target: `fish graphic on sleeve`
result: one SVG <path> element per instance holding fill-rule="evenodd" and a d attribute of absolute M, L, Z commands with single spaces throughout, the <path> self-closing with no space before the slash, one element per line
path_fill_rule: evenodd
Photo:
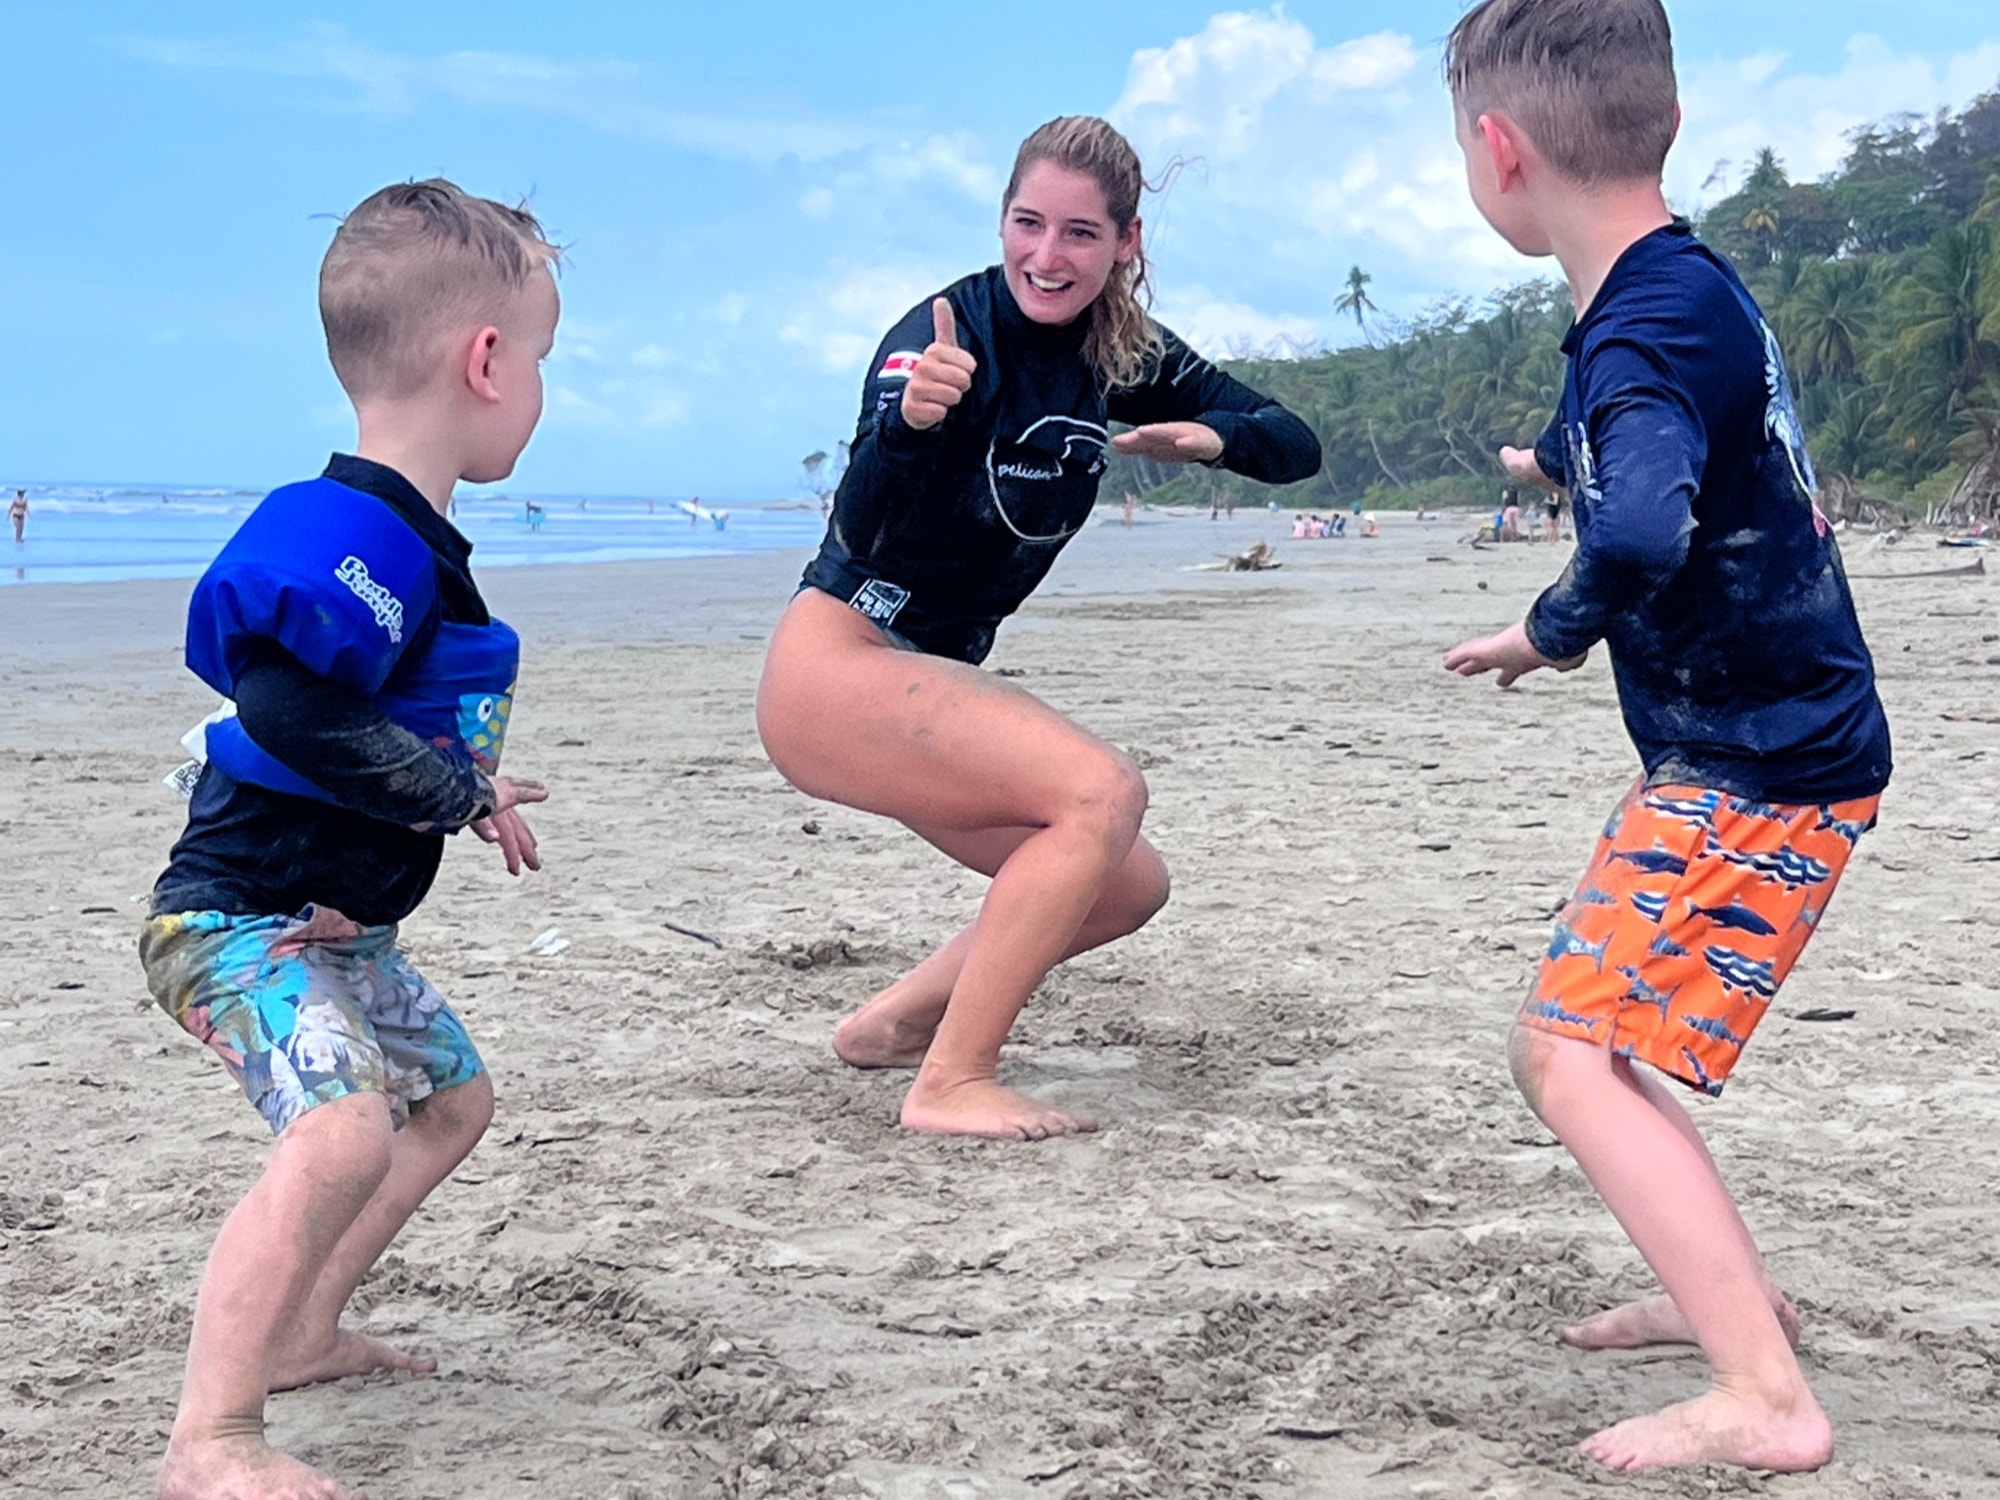
<path fill-rule="evenodd" d="M 511 713 L 511 696 L 507 694 L 467 694 L 459 699 L 458 726 L 461 743 L 482 771 L 491 773 L 497 770 Z"/>
<path fill-rule="evenodd" d="M 1765 880 L 1781 884 L 1788 890 L 1810 887 L 1826 883 L 1832 876 L 1831 868 L 1825 862 L 1789 849 L 1770 851 L 1739 851 L 1723 845 L 1711 835 L 1708 844 L 1708 851 L 1730 864 L 1751 870 Z"/>
<path fill-rule="evenodd" d="M 1554 960 L 1577 956 L 1590 957 L 1601 974 L 1610 939 L 1606 938 L 1594 944 L 1587 942 L 1566 922 L 1557 922 L 1547 953 L 1547 959 Z"/>
<path fill-rule="evenodd" d="M 1734 903 L 1721 907 L 1706 907 L 1689 897 L 1687 903 L 1689 918 L 1705 918 L 1717 926 L 1743 931 L 1760 936 L 1776 936 L 1778 930 L 1774 924 L 1754 910 L 1739 903 Z"/>
<path fill-rule="evenodd" d="M 1644 802 L 1647 808 L 1664 816 L 1694 825 L 1712 829 L 1714 816 L 1722 800 L 1722 792 L 1708 791 L 1695 798 L 1680 798 L 1661 795 L 1649 795 Z"/>
<path fill-rule="evenodd" d="M 1658 1009 L 1663 1021 L 1668 1018 L 1672 1001 L 1683 986 L 1677 985 L 1671 989 L 1663 991 L 1643 980 L 1636 965 L 1620 965 L 1618 971 L 1630 980 L 1630 988 L 1625 998 L 1630 1003 L 1651 1005 Z"/>
<path fill-rule="evenodd" d="M 1676 875 L 1686 874 L 1689 861 L 1656 843 L 1652 849 L 1632 851 L 1615 851 L 1609 856 L 1609 860 L 1630 864 L 1640 871 L 1650 874 L 1666 873 Z"/>
<path fill-rule="evenodd" d="M 1629 897 L 1632 907 L 1656 925 L 1663 921 L 1670 897 L 1644 892 L 1634 892 Z"/>
<path fill-rule="evenodd" d="M 1736 1034 L 1721 1018 L 1702 1016 L 1684 1016 L 1680 1019 L 1685 1026 L 1707 1037 L 1724 1043 L 1740 1052 L 1748 1038 Z"/>
<path fill-rule="evenodd" d="M 1720 981 L 1724 989 L 1753 994 L 1767 1001 L 1776 995 L 1778 988 L 1774 962 L 1756 959 L 1726 947 L 1716 946 L 1704 951 L 1704 960 Z"/>
<path fill-rule="evenodd" d="M 1566 1009 L 1557 1000 L 1533 1001 L 1524 1006 L 1524 1014 L 1533 1018 L 1582 1029 L 1586 1034 L 1594 1036 L 1594 1031 L 1597 1021 Z"/>
<path fill-rule="evenodd" d="M 1574 897 L 1576 904 L 1583 906 L 1612 907 L 1617 905 L 1617 898 L 1595 885 L 1589 885 Z"/>
<path fill-rule="evenodd" d="M 1823 900 L 1817 908 L 1808 901 L 1803 904 L 1793 924 L 1794 928 L 1802 926 L 1809 930 L 1815 930 L 1824 912 L 1826 904 Z"/>
<path fill-rule="evenodd" d="M 1661 957 L 1682 958 L 1690 956 L 1690 951 L 1664 932 L 1656 936 L 1649 948 L 1650 955 Z"/>
<path fill-rule="evenodd" d="M 1601 838 L 1608 841 L 1617 837 L 1622 830 L 1626 812 L 1626 806 L 1622 801 L 1610 814 L 1602 831 Z"/>

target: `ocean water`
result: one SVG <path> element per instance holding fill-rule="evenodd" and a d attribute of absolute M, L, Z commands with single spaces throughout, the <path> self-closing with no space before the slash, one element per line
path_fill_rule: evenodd
<path fill-rule="evenodd" d="M 31 489 L 25 543 L 14 544 L 10 528 L 0 523 L 0 586 L 197 577 L 259 500 L 262 493 L 183 488 L 57 486 Z M 719 530 L 707 517 L 689 518 L 678 501 L 564 496 L 479 497 L 462 500 L 452 520 L 474 544 L 474 569 L 639 559 L 717 556 L 817 545 L 826 524 L 813 506 L 794 502 L 727 504 L 727 526 Z M 524 506 L 530 499 L 544 511 L 539 528 L 530 527 Z M 13 495 L 0 493 L 0 512 Z"/>

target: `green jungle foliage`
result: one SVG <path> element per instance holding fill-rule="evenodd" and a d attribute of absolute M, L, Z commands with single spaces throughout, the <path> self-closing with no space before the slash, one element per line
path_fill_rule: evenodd
<path fill-rule="evenodd" d="M 1907 116 L 1856 131 L 1842 167 L 1819 182 L 1793 183 L 1772 151 L 1760 152 L 1741 186 L 1698 216 L 1699 234 L 1733 261 L 1783 342 L 1829 510 L 1904 509 L 1921 513 L 1956 493 L 1962 506 L 1989 513 L 2000 492 L 2000 90 L 1931 121 Z M 1554 411 L 1565 371 L 1559 343 L 1572 315 L 1565 288 L 1551 281 L 1530 281 L 1480 303 L 1446 300 L 1409 323 L 1383 318 L 1368 297 L 1366 272 L 1350 270 L 1334 308 L 1358 324 L 1364 343 L 1303 358 L 1245 358 L 1227 362 L 1234 374 L 1298 411 L 1321 436 L 1326 462 L 1320 477 L 1277 493 L 1216 470 L 1175 468 L 1115 457 L 1101 493 L 1110 501 L 1135 490 L 1150 503 L 1205 505 L 1228 496 L 1259 506 L 1274 497 L 1296 509 L 1361 503 L 1384 508 L 1492 503 L 1503 483 L 1496 448 L 1531 444 Z"/>

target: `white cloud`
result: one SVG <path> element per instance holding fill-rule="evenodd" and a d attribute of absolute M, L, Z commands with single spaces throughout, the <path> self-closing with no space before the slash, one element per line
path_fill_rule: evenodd
<path fill-rule="evenodd" d="M 1283 358 L 1318 350 L 1325 345 L 1325 332 L 1317 319 L 1264 313 L 1244 302 L 1216 296 L 1202 285 L 1179 286 L 1154 309 L 1159 318 L 1198 351 L 1210 358 L 1248 357 L 1268 354 Z"/>
<path fill-rule="evenodd" d="M 1737 186 L 1760 147 L 1772 146 L 1794 180 L 1812 180 L 1836 170 L 1847 151 L 1847 135 L 1857 128 L 1907 111 L 1928 117 L 1941 108 L 1960 108 L 2000 80 L 2000 41 L 1989 41 L 1943 59 L 1900 53 L 1879 36 L 1863 35 L 1849 40 L 1840 69 L 1818 74 L 1790 69 L 1784 57 L 1765 53 L 1744 59 L 1703 59 L 1681 68 L 1684 127 L 1666 172 L 1669 191 L 1677 206 L 1692 207 L 1720 196 Z M 1721 167 L 1719 186 L 1703 194 L 1703 184 Z"/>
<path fill-rule="evenodd" d="M 829 280 L 792 302 L 797 311 L 777 330 L 781 342 L 802 349 L 827 373 L 852 376 L 858 386 L 866 364 L 889 328 L 925 296 L 952 279 L 921 267 L 905 266 L 837 269 Z"/>
<path fill-rule="evenodd" d="M 341 26 L 315 23 L 298 40 L 266 47 L 186 39 L 127 38 L 119 44 L 126 53 L 175 68 L 239 72 L 327 82 L 347 91 L 334 107 L 386 117 L 405 116 L 429 97 L 443 97 L 463 107 L 521 109 L 571 118 L 606 133 L 654 140 L 725 159 L 769 162 L 792 156 L 809 164 L 852 154 L 884 139 L 884 130 L 863 122 L 830 117 L 788 116 L 765 109 L 733 114 L 672 109 L 652 102 L 656 91 L 643 67 L 610 59 L 560 60 L 528 54 L 464 51 L 427 56 L 390 51 L 350 37 Z"/>
<path fill-rule="evenodd" d="M 1333 301 L 1349 264 L 1374 274 L 1374 292 L 1389 313 L 1411 314 L 1442 295 L 1478 296 L 1553 268 L 1516 255 L 1481 221 L 1466 194 L 1448 98 L 1428 46 L 1395 32 L 1324 42 L 1299 20 L 1276 8 L 1215 14 L 1198 33 L 1134 53 L 1121 95 L 1110 112 L 1154 172 L 1178 154 L 1192 162 L 1166 196 L 1147 202 L 1149 251 L 1159 271 L 1163 319 L 1185 321 L 1216 343 L 1339 336 Z M 1961 107 L 2000 78 L 2000 42 L 1980 43 L 1947 58 L 1904 53 L 1875 36 L 1853 38 L 1838 69 L 1813 74 L 1779 53 L 1681 60 L 1684 136 L 1669 163 L 1667 186 L 1677 207 L 1699 207 L 1703 183 L 1720 161 L 1731 164 L 1710 200 L 1735 184 L 1760 146 L 1775 146 L 1795 179 L 1818 177 L 1838 166 L 1853 128 L 1895 114 Z"/>
<path fill-rule="evenodd" d="M 823 185 L 809 190 L 798 199 L 798 208 L 807 219 L 818 220 L 826 218 L 832 211 L 837 200 L 834 193 Z"/>

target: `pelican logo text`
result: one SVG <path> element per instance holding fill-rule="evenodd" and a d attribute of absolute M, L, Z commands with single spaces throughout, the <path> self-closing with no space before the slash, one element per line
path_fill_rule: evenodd
<path fill-rule="evenodd" d="M 385 628 L 391 642 L 400 644 L 403 637 L 403 605 L 389 590 L 373 581 L 365 563 L 357 557 L 350 555 L 335 570 L 335 577 L 371 609 L 378 624 Z"/>

